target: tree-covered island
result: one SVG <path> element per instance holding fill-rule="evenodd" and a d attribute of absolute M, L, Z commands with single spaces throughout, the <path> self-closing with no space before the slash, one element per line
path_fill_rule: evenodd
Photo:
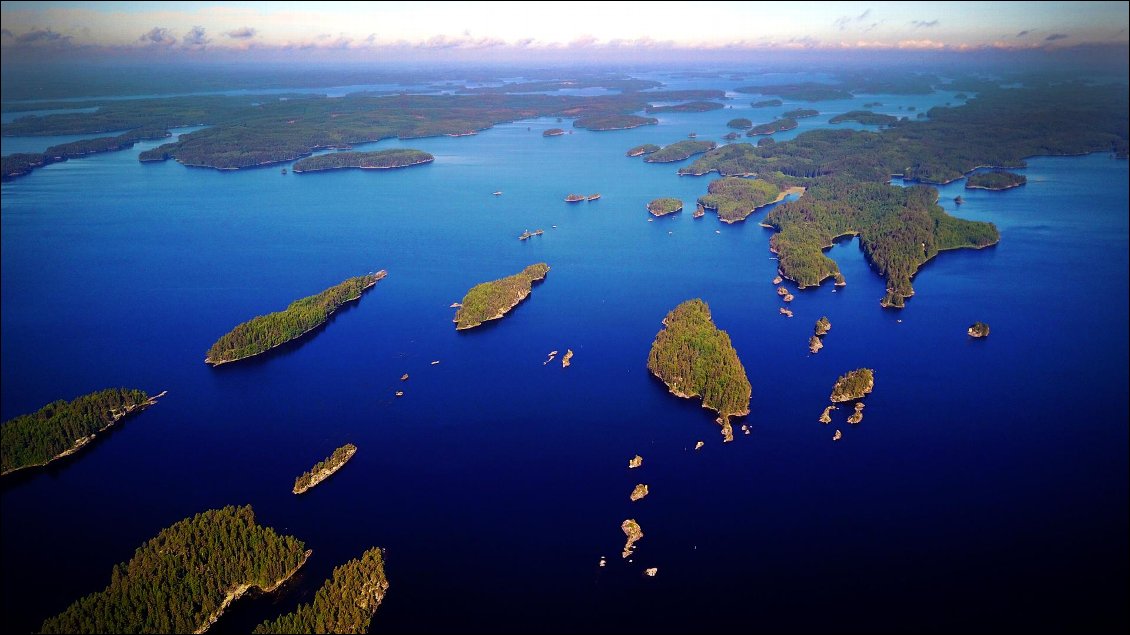
<path fill-rule="evenodd" d="M 241 360 L 261 354 L 288 342 L 299 338 L 325 323 L 342 305 L 360 299 L 362 294 L 388 275 L 386 270 L 350 278 L 320 293 L 294 301 L 284 310 L 256 317 L 239 325 L 216 341 L 208 351 L 205 360 L 207 364 L 214 366 Z"/>
<path fill-rule="evenodd" d="M 308 471 L 296 478 L 292 492 L 297 495 L 304 493 L 328 478 L 345 465 L 356 453 L 357 447 L 350 442 L 336 449 L 328 458 L 317 463 Z"/>
<path fill-rule="evenodd" d="M 684 103 L 671 105 L 654 106 L 650 105 L 644 111 L 650 114 L 668 112 L 705 112 L 724 108 L 723 104 L 710 101 L 692 101 Z"/>
<path fill-rule="evenodd" d="M 165 138 L 171 136 L 170 131 L 160 128 L 139 128 L 116 136 L 87 139 L 51 146 L 42 153 L 17 153 L 2 157 L 0 174 L 4 180 L 29 174 L 33 169 L 75 158 L 106 152 L 125 150 L 133 147 L 138 141 Z"/>
<path fill-rule="evenodd" d="M 295 173 L 311 172 L 347 168 L 370 169 L 394 169 L 434 162 L 434 156 L 429 153 L 412 149 L 390 149 L 370 152 L 336 152 L 304 158 L 296 162 L 292 168 Z"/>
<path fill-rule="evenodd" d="M 820 115 L 819 111 L 812 109 L 796 109 L 784 112 L 782 115 L 783 118 L 787 118 L 796 119 L 814 117 Z"/>
<path fill-rule="evenodd" d="M 873 125 L 888 126 L 896 124 L 900 119 L 892 115 L 880 114 L 865 110 L 856 110 L 833 116 L 829 119 L 829 123 L 836 124 L 844 122 L 853 121 L 866 125 Z"/>
<path fill-rule="evenodd" d="M 662 148 L 660 146 L 653 144 L 643 144 L 629 149 L 625 155 L 629 157 L 636 157 L 656 152 Z"/>
<path fill-rule="evenodd" d="M 740 130 L 750 129 L 753 125 L 753 122 L 747 118 L 734 118 L 727 122 L 727 127 Z"/>
<path fill-rule="evenodd" d="M 771 122 L 756 125 L 746 132 L 746 136 L 750 137 L 773 134 L 777 132 L 791 130 L 797 128 L 799 125 L 795 119 L 789 118 L 784 118 L 775 120 Z"/>
<path fill-rule="evenodd" d="M 766 100 L 751 102 L 751 108 L 757 108 L 778 107 L 783 105 L 783 101 L 779 99 L 770 99 Z"/>
<path fill-rule="evenodd" d="M 830 398 L 833 403 L 838 403 L 860 399 L 871 392 L 874 386 L 874 371 L 869 368 L 860 368 L 849 372 L 836 379 Z"/>
<path fill-rule="evenodd" d="M 658 124 L 658 119 L 651 117 L 644 117 L 632 114 L 607 114 L 582 117 L 575 120 L 573 124 L 574 128 L 587 129 L 593 131 L 625 130 L 640 127 L 646 125 L 653 125 Z"/>
<path fill-rule="evenodd" d="M 703 153 L 715 148 L 717 144 L 712 141 L 698 141 L 686 140 L 670 144 L 655 152 L 648 154 L 643 161 L 651 163 L 657 163 L 674 162 L 684 160 L 694 155 Z"/>
<path fill-rule="evenodd" d="M 1026 176 L 1006 171 L 992 171 L 972 174 L 966 179 L 965 189 L 984 189 L 994 191 L 1005 190 L 1022 186 L 1026 184 Z"/>
<path fill-rule="evenodd" d="M 529 266 L 517 274 L 493 281 L 478 284 L 471 288 L 464 297 L 454 319 L 457 330 L 464 330 L 476 327 L 487 321 L 499 319 L 530 295 L 533 282 L 543 280 L 550 268 L 546 263 L 538 263 Z"/>
<path fill-rule="evenodd" d="M 701 397 L 703 407 L 717 411 L 723 435 L 728 440 L 733 437 L 728 418 L 748 414 L 751 395 L 751 385 L 727 333 L 717 328 L 713 322 L 708 305 L 698 298 L 684 302 L 667 314 L 663 321 L 664 328 L 658 332 L 650 351 L 647 364 L 649 371 L 665 383 L 672 394 L 682 398 Z"/>
<path fill-rule="evenodd" d="M 679 212 L 683 210 L 683 203 L 680 199 L 669 197 L 663 197 L 654 199 L 648 203 L 647 208 L 650 213 L 655 217 L 659 217 Z"/>
<path fill-rule="evenodd" d="M 705 210 L 715 211 L 723 222 L 730 223 L 741 221 L 762 207 L 781 200 L 786 196 L 788 192 L 782 192 L 775 184 L 762 180 L 737 177 L 725 177 L 711 182 L 708 187 L 708 194 L 699 198 L 698 202 Z"/>

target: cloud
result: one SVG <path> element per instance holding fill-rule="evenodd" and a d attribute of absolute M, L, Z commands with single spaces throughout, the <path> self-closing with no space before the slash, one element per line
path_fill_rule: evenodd
<path fill-rule="evenodd" d="M 1022 38 L 1030 34 L 1032 30 L 1023 30 L 1016 34 L 1015 38 Z"/>
<path fill-rule="evenodd" d="M 163 46 L 171 46 L 177 43 L 177 39 L 166 27 L 154 27 L 149 31 L 141 35 L 138 41 L 142 42 L 148 45 Z"/>
<path fill-rule="evenodd" d="M 1068 34 L 1058 33 L 1054 33 L 1049 35 L 1045 39 L 1045 41 L 1050 42 L 1054 41 L 1068 38 L 1069 36 Z"/>
<path fill-rule="evenodd" d="M 69 43 L 71 36 L 63 35 L 48 28 L 49 29 L 35 29 L 15 36 L 15 43 L 22 45 L 53 44 L 64 44 Z"/>
<path fill-rule="evenodd" d="M 856 17 L 848 16 L 842 16 L 834 21 L 833 24 L 838 30 L 845 30 L 854 23 L 858 23 L 861 22 L 871 15 L 871 10 L 867 9 Z M 875 26 L 873 24 L 871 28 Z"/>
<path fill-rule="evenodd" d="M 206 30 L 201 26 L 193 26 L 184 37 L 183 41 L 183 45 L 187 47 L 203 47 L 211 41 L 206 35 Z"/>
<path fill-rule="evenodd" d="M 240 40 L 246 40 L 255 37 L 257 33 L 256 29 L 245 26 L 240 28 L 225 32 L 222 34 L 230 38 Z"/>
<path fill-rule="evenodd" d="M 931 28 L 937 26 L 941 22 L 937 19 L 928 21 L 918 20 L 914 20 L 909 23 L 916 28 Z"/>

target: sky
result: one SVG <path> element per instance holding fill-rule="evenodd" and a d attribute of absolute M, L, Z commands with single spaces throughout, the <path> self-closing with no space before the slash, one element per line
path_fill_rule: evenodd
<path fill-rule="evenodd" d="M 214 57 L 285 60 L 298 54 L 333 55 L 357 59 L 394 51 L 407 56 L 489 57 L 514 59 L 634 51 L 712 51 L 885 49 L 950 51 L 1036 49 L 1052 50 L 1095 45 L 1127 47 L 1130 6 L 1127 2 L 657 2 L 645 3 L 565 2 L 1 2 L 3 57 L 82 56 L 187 59 Z"/>

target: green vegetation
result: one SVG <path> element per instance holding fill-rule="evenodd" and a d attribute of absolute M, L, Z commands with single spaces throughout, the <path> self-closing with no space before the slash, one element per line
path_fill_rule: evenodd
<path fill-rule="evenodd" d="M 653 144 L 645 144 L 636 146 L 628 150 L 626 154 L 629 157 L 636 157 L 656 152 L 661 149 L 660 146 Z"/>
<path fill-rule="evenodd" d="M 208 625 L 224 610 L 226 599 L 236 597 L 250 586 L 272 591 L 302 565 L 309 554 L 301 541 L 256 524 L 252 508 L 228 506 L 218 510 L 210 510 L 174 524 L 138 548 L 131 559 L 114 567 L 108 587 L 77 601 L 60 614 L 45 621 L 40 631 L 44 633 L 191 633 Z"/>
<path fill-rule="evenodd" d="M 214 366 L 255 356 L 300 337 L 326 322 L 331 315 L 343 304 L 359 299 L 362 293 L 373 286 L 388 274 L 383 270 L 377 272 L 351 278 L 318 294 L 297 300 L 289 305 L 285 310 L 256 317 L 237 326 L 214 343 L 207 353 L 205 362 Z"/>
<path fill-rule="evenodd" d="M 49 147 L 42 153 L 19 153 L 3 157 L 2 176 L 7 179 L 28 174 L 36 168 L 74 158 L 79 158 L 98 153 L 123 150 L 131 148 L 140 140 L 157 139 L 172 136 L 166 129 L 142 128 L 111 137 L 103 137 L 76 141 Z"/>
<path fill-rule="evenodd" d="M 454 319 L 457 330 L 469 329 L 480 325 L 484 322 L 501 318 L 531 293 L 533 282 L 544 279 L 550 267 L 544 263 L 538 263 L 527 267 L 520 273 L 497 280 L 478 284 L 471 288 L 463 299 Z"/>
<path fill-rule="evenodd" d="M 688 140 L 681 141 L 668 145 L 657 151 L 648 155 L 644 160 L 650 163 L 657 163 L 681 161 L 694 155 L 706 152 L 716 147 L 716 143 L 712 141 L 695 141 Z"/>
<path fill-rule="evenodd" d="M 381 151 L 365 152 L 338 152 L 305 158 L 295 163 L 292 170 L 296 173 L 310 172 L 346 168 L 373 169 L 389 169 L 406 167 L 430 162 L 434 160 L 434 156 L 426 152 L 410 149 L 390 149 Z"/>
<path fill-rule="evenodd" d="M 255 628 L 253 634 L 368 633 L 371 619 L 383 599 L 389 585 L 385 574 L 382 554 L 380 548 L 369 548 L 360 559 L 355 559 L 335 568 L 332 575 L 317 592 L 312 603 L 299 605 L 293 612 L 262 623 Z"/>
<path fill-rule="evenodd" d="M 543 137 L 547 137 L 560 136 L 565 134 L 565 130 L 560 128 L 551 128 L 543 131 Z"/>
<path fill-rule="evenodd" d="M 731 131 L 727 133 L 722 138 L 727 141 L 733 141 L 739 139 L 740 135 L 736 132 Z"/>
<path fill-rule="evenodd" d="M 971 174 L 967 179 L 965 185 L 966 189 L 974 189 L 1003 190 L 1021 186 L 1026 184 L 1026 176 L 1006 171 L 994 171 Z"/>
<path fill-rule="evenodd" d="M 867 368 L 860 368 L 849 372 L 839 377 L 835 383 L 830 398 L 833 403 L 849 401 L 859 399 L 871 392 L 874 386 L 874 370 Z"/>
<path fill-rule="evenodd" d="M 683 203 L 680 199 L 674 198 L 667 197 L 655 199 L 648 203 L 647 208 L 652 215 L 658 217 L 678 212 L 683 209 Z"/>
<path fill-rule="evenodd" d="M 847 99 L 852 97 L 851 93 L 839 87 L 830 85 L 811 82 L 806 83 L 777 85 L 755 86 L 746 86 L 733 89 L 740 93 L 774 95 L 790 100 L 807 101 L 811 102 Z"/>
<path fill-rule="evenodd" d="M 684 397 L 701 396 L 704 407 L 717 411 L 722 418 L 748 414 L 751 395 L 751 385 L 727 333 L 713 325 L 708 305 L 699 298 L 681 303 L 663 319 L 664 328 L 657 335 L 648 356 L 648 369 L 668 386 L 672 393 Z"/>
<path fill-rule="evenodd" d="M 767 123 L 757 125 L 746 132 L 746 136 L 750 137 L 762 135 L 770 135 L 776 132 L 791 130 L 797 128 L 798 124 L 796 120 L 791 118 L 783 118 Z"/>
<path fill-rule="evenodd" d="M 834 124 L 850 121 L 856 121 L 865 125 L 894 125 L 899 121 L 898 117 L 890 115 L 880 114 L 865 110 L 855 110 L 834 116 L 829 119 L 829 123 Z"/>
<path fill-rule="evenodd" d="M 357 450 L 355 445 L 347 443 L 337 449 L 326 459 L 315 464 L 312 468 L 295 479 L 293 494 L 301 494 L 320 483 L 338 470 L 353 457 Z"/>
<path fill-rule="evenodd" d="M 758 208 L 781 199 L 781 192 L 775 184 L 759 179 L 751 179 L 736 177 L 725 177 L 711 182 L 708 187 L 708 194 L 699 198 L 698 203 L 705 209 L 715 211 L 723 222 L 731 223 L 743 220 Z"/>
<path fill-rule="evenodd" d="M 0 425 L 0 474 L 4 475 L 24 468 L 44 465 L 85 445 L 93 435 L 111 426 L 127 415 L 154 403 L 144 391 L 133 389 L 111 388 L 78 397 L 71 401 L 58 400 L 43 407 L 35 413 L 18 416 Z"/>
<path fill-rule="evenodd" d="M 611 114 L 609 115 L 598 115 L 578 118 L 573 122 L 574 127 L 596 131 L 621 130 L 634 128 L 646 125 L 653 125 L 658 123 L 658 119 L 651 117 L 645 117 L 629 114 Z"/>
<path fill-rule="evenodd" d="M 0 162 L 0 175 L 5 180 L 29 174 L 35 169 L 54 162 L 45 155 L 41 153 L 14 153 L 14 154 L 3 156 Z"/>
<path fill-rule="evenodd" d="M 755 108 L 778 107 L 783 105 L 783 101 L 779 99 L 770 99 L 768 100 L 756 101 L 751 103 L 751 107 Z"/>
<path fill-rule="evenodd" d="M 990 328 L 988 324 L 980 321 L 977 321 L 970 326 L 967 331 L 970 336 L 977 338 L 987 337 L 990 332 Z"/>
<path fill-rule="evenodd" d="M 784 112 L 782 115 L 783 118 L 789 118 L 796 119 L 814 117 L 820 115 L 819 111 L 812 109 L 805 109 L 796 109 Z"/>
<path fill-rule="evenodd" d="M 648 113 L 679 112 L 703 112 L 722 109 L 724 104 L 708 101 L 693 101 L 680 104 L 659 106 L 649 106 L 644 110 Z"/>
<path fill-rule="evenodd" d="M 751 120 L 747 118 L 737 118 L 729 120 L 726 125 L 730 128 L 743 130 L 751 128 L 753 124 Z"/>

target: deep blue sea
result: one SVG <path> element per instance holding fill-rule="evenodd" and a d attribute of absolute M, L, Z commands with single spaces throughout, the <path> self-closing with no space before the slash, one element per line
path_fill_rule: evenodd
<path fill-rule="evenodd" d="M 1126 622 L 1128 547 L 1128 163 L 1100 155 L 1030 159 L 1026 186 L 1006 192 L 964 191 L 962 181 L 939 188 L 947 212 L 999 226 L 1001 243 L 986 250 L 943 252 L 914 278 L 916 294 L 900 312 L 880 309 L 884 286 L 852 239 L 830 249 L 849 283 L 797 292 L 791 320 L 779 315 L 763 212 L 732 226 L 688 213 L 713 177 L 678 177 L 677 164 L 649 164 L 623 156 L 635 144 L 720 139 L 733 116 L 764 122 L 802 103 L 752 111 L 756 95 L 732 95 L 731 108 L 705 113 L 664 113 L 658 126 L 542 138 L 554 118 L 506 123 L 471 137 L 384 141 L 357 149 L 416 148 L 435 154 L 435 163 L 403 170 L 281 175 L 278 167 L 227 172 L 137 162 L 138 153 L 161 142 L 57 164 L 3 184 L 0 223 L 3 420 L 104 387 L 126 386 L 169 395 L 74 457 L 2 483 L 3 624 L 22 633 L 109 581 L 111 568 L 165 526 L 211 507 L 251 503 L 260 522 L 304 540 L 315 553 L 301 574 L 276 595 L 238 601 L 213 630 L 236 633 L 307 600 L 336 566 L 372 546 L 385 547 L 390 589 L 373 623 L 374 632 L 661 631 L 846 631 L 1063 630 Z M 649 348 L 667 311 L 695 296 L 708 302 L 717 325 L 729 333 L 754 387 L 750 414 L 725 446 L 709 411 L 673 396 L 645 368 Z M 202 362 L 211 343 L 238 323 L 377 268 L 390 275 L 313 336 L 262 358 L 213 369 Z M 504 320 L 469 332 L 455 332 L 451 307 L 472 286 L 542 261 L 552 266 L 546 280 Z M 862 365 L 876 369 L 862 424 L 817 422 L 836 377 Z M 942 92 L 928 96 L 866 95 L 813 105 L 822 112 L 778 140 L 826 125 L 830 116 L 877 100 L 898 116 L 959 100 Z M 347 441 L 360 449 L 344 470 L 303 497 L 290 494 L 294 477 Z M 688 211 L 650 222 L 645 203 L 659 196 L 681 197 Z M 645 534 L 630 562 L 620 559 L 623 519 L 637 518 Z M 818 356 L 806 350 L 814 322 L 826 314 L 833 325 Z M 752 80 L 683 79 L 671 87 L 732 88 Z M 56 140 L 3 138 L 4 154 L 52 145 Z M 550 350 L 575 351 L 571 367 L 542 363 Z M 990 323 L 991 337 L 973 341 L 964 331 L 975 319 Z M 602 193 L 600 201 L 569 205 L 561 200 L 568 192 Z M 634 504 L 627 498 L 636 482 L 649 484 L 650 496 Z M 546 234 L 523 242 L 517 234 L 539 228 Z M 626 469 L 637 452 L 644 466 Z"/>

